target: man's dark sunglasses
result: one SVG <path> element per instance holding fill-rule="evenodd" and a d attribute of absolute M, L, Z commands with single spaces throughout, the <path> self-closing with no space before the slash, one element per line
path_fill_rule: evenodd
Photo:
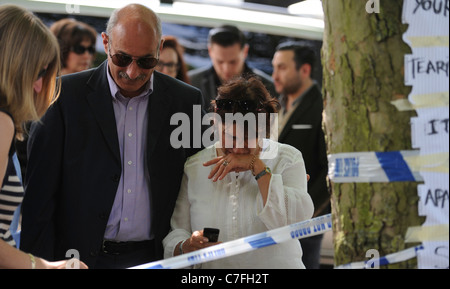
<path fill-rule="evenodd" d="M 79 55 L 85 54 L 86 50 L 92 55 L 96 52 L 96 50 L 94 46 L 85 47 L 81 45 L 74 45 L 71 50 L 75 53 Z"/>
<path fill-rule="evenodd" d="M 148 57 L 134 58 L 130 56 L 123 54 L 118 54 L 110 55 L 112 62 L 116 65 L 120 67 L 125 67 L 129 66 L 132 62 L 134 60 L 135 60 L 138 66 L 143 69 L 151 69 L 155 67 L 158 63 L 159 59 L 152 57 Z"/>
<path fill-rule="evenodd" d="M 259 105 L 255 102 L 251 100 L 242 100 L 224 99 L 220 99 L 215 101 L 216 106 L 218 110 L 232 111 L 234 110 L 236 104 L 243 112 L 253 112 L 257 110 Z"/>

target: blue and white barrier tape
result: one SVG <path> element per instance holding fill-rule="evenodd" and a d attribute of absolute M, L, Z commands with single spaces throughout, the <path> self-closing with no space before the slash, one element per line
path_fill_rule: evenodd
<path fill-rule="evenodd" d="M 375 265 L 375 268 L 379 266 L 397 263 L 401 262 L 417 257 L 417 252 L 424 249 L 423 245 L 420 245 L 413 247 L 394 253 L 385 256 L 380 258 L 370 259 L 372 260 L 351 263 L 342 265 L 335 267 L 335 269 L 370 269 L 372 265 Z"/>
<path fill-rule="evenodd" d="M 170 258 L 137 266 L 129 269 L 173 269 L 182 268 L 202 263 L 220 259 L 255 250 L 260 248 L 277 244 L 294 239 L 300 239 L 325 233 L 327 231 L 331 231 L 332 225 L 331 214 L 326 215 L 272 230 L 227 242 L 189 253 Z"/>
<path fill-rule="evenodd" d="M 414 171 L 408 163 L 408 157 L 419 156 L 419 150 L 413 150 L 411 151 L 372 152 L 363 152 L 345 153 L 333 154 L 328 156 L 329 166 L 328 176 L 334 183 L 363 182 L 389 182 L 408 181 L 419 182 L 423 180 L 418 171 Z"/>

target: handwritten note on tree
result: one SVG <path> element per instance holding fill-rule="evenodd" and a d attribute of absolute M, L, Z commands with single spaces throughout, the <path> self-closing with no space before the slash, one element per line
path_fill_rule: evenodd
<path fill-rule="evenodd" d="M 418 268 L 449 268 L 449 243 L 448 234 L 443 238 L 441 233 L 443 228 L 448 231 L 449 217 L 449 175 L 448 171 L 449 157 L 449 108 L 448 103 L 449 93 L 449 30 L 450 0 L 404 0 L 403 22 L 409 25 L 407 30 L 403 37 L 404 41 L 409 44 L 412 49 L 412 54 L 405 56 L 405 84 L 412 87 L 412 91 L 408 98 L 410 102 L 420 108 L 416 109 L 418 116 L 411 119 L 412 137 L 412 146 L 420 150 L 420 155 L 425 156 L 440 153 L 446 158 L 446 170 L 436 171 L 420 171 L 425 183 L 418 186 L 419 204 L 419 215 L 426 216 L 426 220 L 415 234 L 422 243 L 425 249 L 418 253 Z M 445 97 L 444 101 L 435 102 L 437 95 Z M 424 98 L 423 94 L 429 96 Z M 420 104 L 416 101 L 420 99 Z"/>

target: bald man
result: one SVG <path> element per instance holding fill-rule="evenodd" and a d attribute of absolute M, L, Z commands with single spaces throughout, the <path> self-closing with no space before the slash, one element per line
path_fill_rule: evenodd
<path fill-rule="evenodd" d="M 202 96 L 199 90 L 154 70 L 163 44 L 160 19 L 152 10 L 140 5 L 129 5 L 113 12 L 108 22 L 106 33 L 102 33 L 104 49 L 108 57 L 98 68 L 62 77 L 61 96 L 39 123 L 33 124 L 30 134 L 28 150 L 29 159 L 26 180 L 26 197 L 23 203 L 23 215 L 21 249 L 52 261 L 77 256 L 91 268 L 125 268 L 163 259 L 162 239 L 169 233 L 171 217 L 179 191 L 185 160 L 202 148 L 192 146 L 178 148 L 170 143 L 170 136 L 177 127 L 170 124 L 171 116 L 177 113 L 186 114 L 192 121 L 194 112 L 203 115 L 203 111 L 193 109 L 194 105 L 202 106 Z"/>

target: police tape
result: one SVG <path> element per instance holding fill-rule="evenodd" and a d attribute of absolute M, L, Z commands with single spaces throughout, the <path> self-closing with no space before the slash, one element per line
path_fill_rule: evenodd
<path fill-rule="evenodd" d="M 322 216 L 272 230 L 212 246 L 200 250 L 170 258 L 129 268 L 130 269 L 174 269 L 183 268 L 202 263 L 220 259 L 252 251 L 261 248 L 282 243 L 294 239 L 300 239 L 316 235 L 322 234 L 332 229 L 332 225 L 331 214 Z"/>
<path fill-rule="evenodd" d="M 397 263 L 406 261 L 413 258 L 417 257 L 419 251 L 424 249 L 424 245 L 420 245 L 413 247 L 394 253 L 387 255 L 383 257 L 374 258 L 367 261 L 363 261 L 350 263 L 342 265 L 336 266 L 335 269 L 364 269 L 377 268 L 379 266 Z"/>
<path fill-rule="evenodd" d="M 328 156 L 329 168 L 328 175 L 331 180 L 336 183 L 363 182 L 391 182 L 406 181 L 421 182 L 423 180 L 416 166 L 409 165 L 411 157 L 419 156 L 419 150 L 412 150 L 410 151 L 371 152 L 358 152 L 333 154 Z"/>

